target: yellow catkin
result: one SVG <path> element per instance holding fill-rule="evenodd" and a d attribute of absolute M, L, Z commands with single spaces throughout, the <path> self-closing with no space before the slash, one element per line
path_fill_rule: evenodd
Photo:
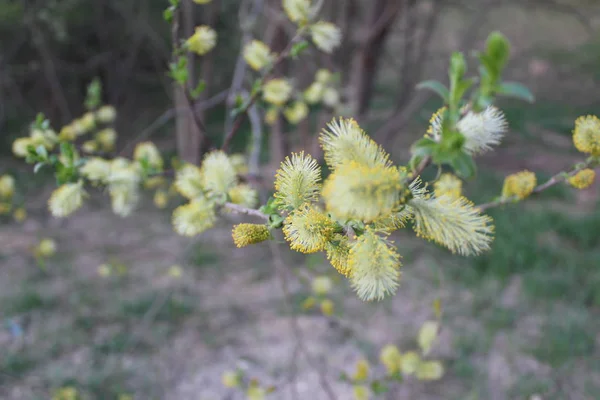
<path fill-rule="evenodd" d="M 448 248 L 452 252 L 467 256 L 479 254 L 490 249 L 490 245 L 493 239 L 494 229 L 491 217 L 483 214 L 474 205 L 471 201 L 464 197 L 454 198 L 445 195 L 441 197 L 431 197 L 418 192 L 414 199 L 410 200 L 409 206 L 413 213 L 414 222 L 413 228 L 418 237 L 433 241 Z"/>
<path fill-rule="evenodd" d="M 340 234 L 335 234 L 332 239 L 325 246 L 327 258 L 331 264 L 338 272 L 346 277 L 349 277 L 351 273 L 351 268 L 348 262 L 348 258 L 350 250 L 347 237 Z"/>
<path fill-rule="evenodd" d="M 283 106 L 289 99 L 293 92 L 293 88 L 287 80 L 280 78 L 268 80 L 263 86 L 263 98 L 266 102 L 276 106 Z"/>
<path fill-rule="evenodd" d="M 263 41 L 253 40 L 244 47 L 243 55 L 245 60 L 251 68 L 257 71 L 262 69 L 274 61 L 274 55 L 269 48 Z"/>
<path fill-rule="evenodd" d="M 521 200 L 529 196 L 535 188 L 537 181 L 535 174 L 532 172 L 526 170 L 507 176 L 503 184 L 502 196 L 506 198 L 515 197 L 520 200 Z"/>
<path fill-rule="evenodd" d="M 232 237 L 235 244 L 239 248 L 258 243 L 268 240 L 270 237 L 270 233 L 267 226 L 258 224 L 243 223 L 241 224 L 235 225 L 232 231 Z"/>
<path fill-rule="evenodd" d="M 364 381 L 368 379 L 369 371 L 370 367 L 369 362 L 365 359 L 362 359 L 358 360 L 355 366 L 355 371 L 352 377 L 355 381 Z"/>
<path fill-rule="evenodd" d="M 589 115 L 579 117 L 575 122 L 575 127 L 573 131 L 573 139 L 575 147 L 581 152 L 595 156 L 600 155 L 600 119 L 595 116 Z"/>
<path fill-rule="evenodd" d="M 358 219 L 369 222 L 390 214 L 398 204 L 402 187 L 401 176 L 397 168 L 380 165 L 368 166 L 354 161 L 350 161 L 337 167 L 335 171 L 326 180 L 323 187 L 322 195 L 325 200 L 328 210 L 340 218 L 353 219 Z"/>
<path fill-rule="evenodd" d="M 400 257 L 392 243 L 385 238 L 377 234 L 371 228 L 367 228 L 363 235 L 359 236 L 356 241 L 352 245 L 349 254 L 348 260 L 351 270 L 351 284 L 360 299 L 364 301 L 381 300 L 387 295 L 395 293 L 399 284 L 400 273 L 399 269 L 401 265 Z"/>
<path fill-rule="evenodd" d="M 400 371 L 401 354 L 398 348 L 394 345 L 388 345 L 381 349 L 379 358 L 381 362 L 385 367 L 388 374 L 393 375 Z"/>
<path fill-rule="evenodd" d="M 234 388 L 239 386 L 241 382 L 240 383 L 240 378 L 239 374 L 235 371 L 225 371 L 222 376 L 221 380 L 223 385 L 228 388 Z"/>
<path fill-rule="evenodd" d="M 326 299 L 322 301 L 320 306 L 322 314 L 326 316 L 330 316 L 333 315 L 334 309 L 334 304 L 330 299 Z"/>
<path fill-rule="evenodd" d="M 206 25 L 202 25 L 195 28 L 194 34 L 186 41 L 186 45 L 189 50 L 201 56 L 211 51 L 215 47 L 217 39 L 217 35 L 215 31 L 210 27 Z"/>
<path fill-rule="evenodd" d="M 285 238 L 290 244 L 290 248 L 296 251 L 304 253 L 313 253 L 323 250 L 325 246 L 334 233 L 336 226 L 335 222 L 324 213 L 318 209 L 308 204 L 304 204 L 286 218 L 283 230 Z"/>
<path fill-rule="evenodd" d="M 572 186 L 578 189 L 585 189 L 589 187 L 593 182 L 595 178 L 595 171 L 591 169 L 583 169 L 568 179 L 568 183 Z"/>
<path fill-rule="evenodd" d="M 440 177 L 434 184 L 434 192 L 436 197 L 440 197 L 444 195 L 447 195 L 453 198 L 457 198 L 461 196 L 462 192 L 462 181 L 458 178 L 452 174 L 448 173 L 443 173 Z"/>
<path fill-rule="evenodd" d="M 370 397 L 370 391 L 367 385 L 355 385 L 354 384 L 353 389 L 354 400 L 368 400 Z"/>
<path fill-rule="evenodd" d="M 321 186 L 321 170 L 316 160 L 309 155 L 305 155 L 303 151 L 299 153 L 293 153 L 282 162 L 280 167 L 277 171 L 274 184 L 276 192 L 274 196 L 280 203 L 282 207 L 286 207 L 291 209 L 295 209 L 307 202 L 317 200 Z"/>

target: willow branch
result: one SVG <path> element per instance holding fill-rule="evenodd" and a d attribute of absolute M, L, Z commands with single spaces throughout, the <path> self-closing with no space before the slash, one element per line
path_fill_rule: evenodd
<path fill-rule="evenodd" d="M 591 167 L 595 167 L 598 165 L 598 161 L 591 157 L 584 162 L 578 165 L 568 172 L 562 172 L 553 176 L 544 183 L 535 187 L 531 194 L 538 194 L 556 185 L 565 181 L 584 169 Z M 478 208 L 482 211 L 502 205 L 515 202 L 514 197 L 509 197 L 507 198 L 503 198 L 476 206 Z"/>
<path fill-rule="evenodd" d="M 249 208 L 236 204 L 228 202 L 224 204 L 223 208 L 224 208 L 235 213 L 241 214 L 258 217 L 259 218 L 268 221 L 269 217 L 265 214 L 258 210 Z"/>
<path fill-rule="evenodd" d="M 427 166 L 429 166 L 432 160 L 431 156 L 426 156 L 428 157 L 423 158 L 417 167 L 409 177 L 408 184 L 412 183 L 413 182 L 420 176 Z"/>

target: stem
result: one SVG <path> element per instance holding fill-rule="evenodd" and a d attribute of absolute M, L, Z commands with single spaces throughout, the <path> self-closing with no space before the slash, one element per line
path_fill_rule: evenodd
<path fill-rule="evenodd" d="M 258 210 L 245 207 L 237 204 L 231 203 L 225 203 L 223 207 L 223 208 L 228 209 L 228 210 L 239 214 L 243 214 L 257 217 L 268 221 L 269 217 L 265 214 Z"/>
<path fill-rule="evenodd" d="M 407 182 L 409 184 L 413 182 L 420 176 L 426 167 L 430 164 L 432 160 L 430 156 L 428 156 L 421 161 L 417 167 L 410 176 Z"/>

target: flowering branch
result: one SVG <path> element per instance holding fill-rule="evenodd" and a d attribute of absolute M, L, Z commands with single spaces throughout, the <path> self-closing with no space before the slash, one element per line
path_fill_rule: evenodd
<path fill-rule="evenodd" d="M 567 180 L 587 168 L 592 167 L 598 167 L 599 162 L 595 157 L 590 157 L 584 162 L 579 164 L 568 172 L 561 172 L 553 176 L 544 183 L 537 186 L 532 190 L 531 194 L 538 194 L 554 186 Z M 482 211 L 502 205 L 519 201 L 513 196 L 508 197 L 502 197 L 494 201 L 475 206 Z"/>
<path fill-rule="evenodd" d="M 240 128 L 248 109 L 256 102 L 260 93 L 260 90 L 253 90 L 249 98 L 239 111 L 239 112 L 234 121 L 229 132 L 225 136 L 221 149 L 223 151 L 227 151 L 233 138 Z M 274 72 L 277 66 L 279 66 L 291 53 L 294 46 L 303 35 L 303 30 L 299 30 L 295 36 L 293 37 L 284 50 L 275 60 L 271 65 L 261 80 L 264 81 L 270 77 Z"/>

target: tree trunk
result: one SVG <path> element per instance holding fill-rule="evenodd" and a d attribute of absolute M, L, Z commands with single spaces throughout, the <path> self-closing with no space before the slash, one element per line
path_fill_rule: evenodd
<path fill-rule="evenodd" d="M 278 166 L 289 152 L 290 147 L 288 138 L 284 130 L 285 125 L 281 115 L 276 122 L 271 128 L 269 141 L 270 145 L 270 163 L 274 166 Z M 285 49 L 288 39 L 285 28 L 282 22 L 275 21 L 267 30 L 266 37 L 266 41 L 274 52 L 280 53 Z M 274 71 L 274 75 L 279 76 L 283 75 L 287 66 L 284 61 Z M 280 8 L 279 1 L 277 0 L 272 2 Z"/>
<path fill-rule="evenodd" d="M 185 91 L 180 85 L 176 84 L 174 97 L 175 99 L 176 119 L 175 123 L 176 127 L 176 136 L 178 157 L 184 161 L 197 165 L 199 164 L 200 160 L 201 141 L 202 133 L 194 118 L 194 110 L 190 105 Z M 188 38 L 194 33 L 195 23 L 194 13 L 195 5 L 192 0 L 183 0 L 181 4 L 181 25 L 180 30 L 184 38 Z M 195 64 L 195 56 L 190 54 L 187 61 L 188 73 L 188 82 L 187 80 L 188 91 L 194 88 L 196 83 L 194 66 Z M 203 119 L 201 114 L 196 117 Z"/>
<path fill-rule="evenodd" d="M 353 80 L 355 84 L 352 97 L 354 104 L 353 103 L 354 114 L 360 119 L 367 111 L 371 101 L 373 93 L 375 80 L 380 59 L 383 52 L 384 46 L 400 8 L 398 0 L 372 0 L 372 6 L 365 25 L 371 28 L 365 30 L 366 34 L 366 38 L 360 38 L 361 41 L 360 46 L 356 51 L 353 63 Z"/>

